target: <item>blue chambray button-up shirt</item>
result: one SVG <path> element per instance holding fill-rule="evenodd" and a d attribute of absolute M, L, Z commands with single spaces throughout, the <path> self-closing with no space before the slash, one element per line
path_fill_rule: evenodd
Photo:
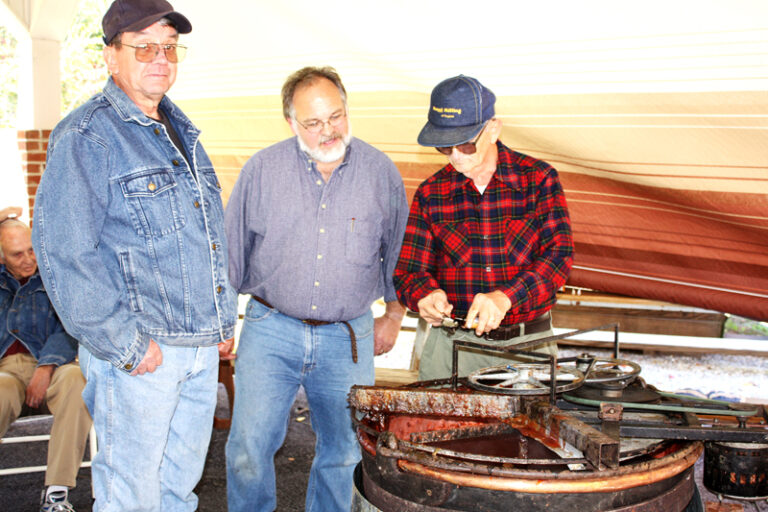
<path fill-rule="evenodd" d="M 282 313 L 296 318 L 329 321 L 341 321 L 356 318 L 368 311 L 373 301 L 383 296 L 386 301 L 397 301 L 392 278 L 407 220 L 408 208 L 402 178 L 391 160 L 380 151 L 353 137 L 343 161 L 326 183 L 313 162 L 301 151 L 294 136 L 256 153 L 244 166 L 227 205 L 225 220 L 230 257 L 229 272 L 231 283 L 239 293 L 256 295 L 266 300 Z"/>

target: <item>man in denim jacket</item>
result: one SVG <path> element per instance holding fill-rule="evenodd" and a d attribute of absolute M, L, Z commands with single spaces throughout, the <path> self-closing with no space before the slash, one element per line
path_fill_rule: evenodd
<path fill-rule="evenodd" d="M 68 488 L 76 486 L 76 478 L 83 456 L 91 420 L 81 396 L 85 380 L 75 359 L 77 343 L 64 330 L 49 300 L 38 273 L 28 225 L 14 219 L 0 221 L 0 348 L 0 438 L 4 435 L 10 425 L 19 415 L 24 404 L 35 409 L 45 404 L 54 416 L 48 450 L 45 483 L 47 488 L 42 494 L 40 511 L 57 510 L 63 512 L 73 510 L 68 500 Z"/>
<path fill-rule="evenodd" d="M 202 474 L 216 402 L 219 349 L 225 354 L 231 352 L 236 314 L 236 297 L 227 279 L 227 255 L 219 181 L 199 140 L 199 130 L 165 95 L 175 80 L 178 62 L 183 58 L 185 47 L 179 44 L 179 35 L 191 32 L 191 23 L 164 0 L 115 0 L 103 18 L 105 60 L 111 76 L 103 90 L 62 120 L 50 136 L 46 169 L 36 198 L 33 237 L 47 291 L 66 329 L 80 342 L 80 363 L 87 380 L 84 398 L 94 418 L 100 449 L 92 469 L 97 510 L 195 510 L 198 500 L 193 490 Z"/>

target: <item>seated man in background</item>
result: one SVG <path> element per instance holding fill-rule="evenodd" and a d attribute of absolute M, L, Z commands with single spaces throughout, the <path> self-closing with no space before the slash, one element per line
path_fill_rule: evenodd
<path fill-rule="evenodd" d="M 65 332 L 49 300 L 39 275 L 31 241 L 30 227 L 12 217 L 0 221 L 0 348 L 0 436 L 4 435 L 10 425 L 19 415 L 24 404 L 36 409 L 46 403 L 54 418 L 48 449 L 45 483 L 47 487 L 42 494 L 40 511 L 65 512 L 74 510 L 68 500 L 68 488 L 76 486 L 76 478 L 83 456 L 91 420 L 81 396 L 85 384 L 85 380 L 75 359 L 78 343 Z"/>

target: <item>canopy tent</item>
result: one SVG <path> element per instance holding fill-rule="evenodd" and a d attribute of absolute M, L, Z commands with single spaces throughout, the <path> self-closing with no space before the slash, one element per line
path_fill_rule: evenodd
<path fill-rule="evenodd" d="M 332 65 L 339 70 L 348 90 L 353 133 L 388 153 L 402 172 L 409 192 L 445 162 L 438 153 L 416 145 L 416 135 L 425 121 L 430 89 L 442 79 L 461 73 L 476 77 L 497 94 L 497 113 L 505 124 L 502 140 L 513 148 L 551 162 L 561 174 L 573 222 L 577 256 L 569 285 L 708 308 L 768 320 L 768 20 L 768 3 L 757 1 L 654 1 L 632 5 L 606 1 L 564 2 L 491 2 L 481 6 L 458 1 L 330 3 L 320 10 L 314 2 L 300 0 L 286 4 L 225 3 L 215 13 L 203 2 L 185 2 L 184 11 L 196 27 L 186 40 L 192 49 L 172 93 L 204 131 L 204 140 L 229 191 L 244 161 L 255 151 L 291 134 L 282 118 L 279 90 L 286 75 L 304 65 Z"/>
<path fill-rule="evenodd" d="M 181 40 L 191 48 L 170 95 L 203 130 L 203 141 L 221 177 L 227 197 L 245 160 L 254 152 L 291 135 L 281 113 L 280 88 L 286 76 L 304 65 L 331 65 L 339 69 L 348 91 L 353 133 L 388 153 L 401 171 L 410 195 L 421 181 L 445 164 L 442 155 L 416 144 L 416 135 L 425 121 L 430 91 L 440 80 L 461 73 L 476 77 L 497 94 L 497 113 L 504 123 L 502 141 L 516 150 L 547 160 L 559 170 L 573 221 L 577 258 L 568 284 L 616 293 L 668 301 L 768 320 L 768 4 L 762 0 L 658 0 L 629 4 L 605 0 L 535 2 L 498 0 L 475 4 L 456 0 L 325 2 L 218 2 L 215 8 L 201 0 L 175 0 L 174 5 L 192 21 L 193 32 Z M 47 5 L 43 0 L 2 0 L 17 12 L 46 11 L 20 7 Z"/>

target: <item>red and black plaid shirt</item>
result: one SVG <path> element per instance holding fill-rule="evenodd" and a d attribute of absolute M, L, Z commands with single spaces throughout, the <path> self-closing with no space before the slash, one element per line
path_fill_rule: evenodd
<path fill-rule="evenodd" d="M 565 198 L 555 169 L 547 163 L 513 151 L 497 141 L 498 153 L 497 169 L 483 194 L 478 192 L 472 180 L 459 173 L 449 164 L 419 186 L 412 203 L 404 240 L 394 277 L 399 299 L 411 310 L 418 311 L 417 302 L 436 289 L 443 288 L 454 307 L 452 315 L 465 317 L 475 295 L 500 290 L 510 298 L 512 305 L 501 325 L 507 325 L 530 321 L 549 310 L 555 300 L 556 291 L 566 282 L 572 264 L 573 246 L 570 224 Z"/>

